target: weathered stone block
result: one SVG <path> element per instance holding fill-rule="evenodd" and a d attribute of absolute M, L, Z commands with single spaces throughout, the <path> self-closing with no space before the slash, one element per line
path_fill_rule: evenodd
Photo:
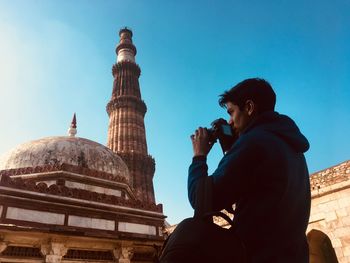
<path fill-rule="evenodd" d="M 331 212 L 327 212 L 325 215 L 325 221 L 327 222 L 335 220 L 337 220 L 337 216 L 335 212 L 333 211 L 329 211 Z"/>
<path fill-rule="evenodd" d="M 11 219 L 27 221 L 39 223 L 63 225 L 65 216 L 64 214 L 54 213 L 46 211 L 39 211 L 27 209 L 18 208 L 14 207 L 8 207 L 6 215 L 6 218 Z"/>

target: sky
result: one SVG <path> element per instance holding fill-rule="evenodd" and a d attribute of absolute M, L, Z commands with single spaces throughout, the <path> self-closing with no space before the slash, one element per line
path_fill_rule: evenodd
<path fill-rule="evenodd" d="M 245 78 L 260 77 L 269 81 L 277 94 L 276 110 L 293 118 L 310 142 L 310 150 L 305 154 L 311 174 L 350 159 L 350 30 L 350 1 L 270 0 L 203 1 L 175 0 L 160 1 L 148 0 L 109 1 L 105 0 L 60 0 L 0 0 L 0 155 L 5 153 L 19 144 L 44 137 L 66 135 L 73 113 L 77 113 L 78 131 L 77 135 L 106 145 L 107 138 L 108 118 L 105 108 L 111 96 L 113 79 L 111 69 L 116 60 L 115 47 L 119 40 L 118 31 L 126 26 L 132 29 L 134 43 L 137 49 L 136 61 L 141 68 L 140 84 L 142 97 L 148 108 L 145 118 L 148 151 L 156 161 L 154 184 L 157 203 L 162 203 L 168 223 L 174 224 L 194 214 L 187 200 L 187 171 L 192 158 L 192 149 L 190 136 L 198 126 L 208 127 L 213 120 L 221 117 L 229 119 L 226 111 L 218 105 L 218 96 Z M 219 146 L 214 146 L 208 157 L 209 173 L 213 172 L 222 156 Z"/>

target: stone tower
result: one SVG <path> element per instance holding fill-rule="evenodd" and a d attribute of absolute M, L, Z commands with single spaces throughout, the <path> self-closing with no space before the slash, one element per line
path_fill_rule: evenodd
<path fill-rule="evenodd" d="M 132 31 L 126 28 L 119 31 L 120 41 L 116 48 L 117 57 L 117 61 L 112 68 L 112 73 L 114 78 L 112 96 L 106 108 L 109 116 L 108 139 L 107 146 L 119 155 L 125 161 L 128 166 L 137 198 L 146 203 L 155 203 L 153 184 L 153 178 L 155 170 L 155 163 L 153 158 L 148 154 L 144 122 L 144 118 L 147 108 L 144 102 L 141 98 L 139 83 L 138 79 L 141 71 L 135 61 L 136 49 L 132 42 Z"/>

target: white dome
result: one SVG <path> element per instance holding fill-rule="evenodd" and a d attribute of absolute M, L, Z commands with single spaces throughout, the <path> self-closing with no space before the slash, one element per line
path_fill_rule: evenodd
<path fill-rule="evenodd" d="M 83 138 L 63 136 L 59 136 L 55 137 L 48 137 L 28 142 L 20 145 L 11 150 L 0 158 L 0 170 L 14 169 L 31 167 L 32 168 L 50 165 L 58 165 L 67 164 L 110 174 L 117 178 L 120 177 L 124 177 L 129 184 L 131 183 L 128 168 L 122 159 L 118 155 L 108 148 L 96 142 Z"/>

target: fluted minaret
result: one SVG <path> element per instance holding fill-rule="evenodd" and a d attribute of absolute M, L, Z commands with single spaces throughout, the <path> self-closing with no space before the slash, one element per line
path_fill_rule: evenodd
<path fill-rule="evenodd" d="M 112 68 L 112 73 L 114 78 L 112 96 L 110 101 L 107 105 L 107 110 L 109 117 L 108 140 L 107 146 L 119 155 L 125 161 L 129 168 L 130 174 L 132 176 L 133 187 L 137 196 L 141 201 L 149 203 L 155 203 L 153 184 L 153 179 L 155 168 L 155 163 L 153 158 L 148 154 L 144 122 L 144 117 L 147 109 L 145 103 L 142 101 L 138 79 L 140 75 L 140 68 L 135 62 L 136 48 L 132 42 L 132 31 L 126 28 L 119 31 L 120 41 L 116 48 L 117 57 L 117 61 Z"/>

